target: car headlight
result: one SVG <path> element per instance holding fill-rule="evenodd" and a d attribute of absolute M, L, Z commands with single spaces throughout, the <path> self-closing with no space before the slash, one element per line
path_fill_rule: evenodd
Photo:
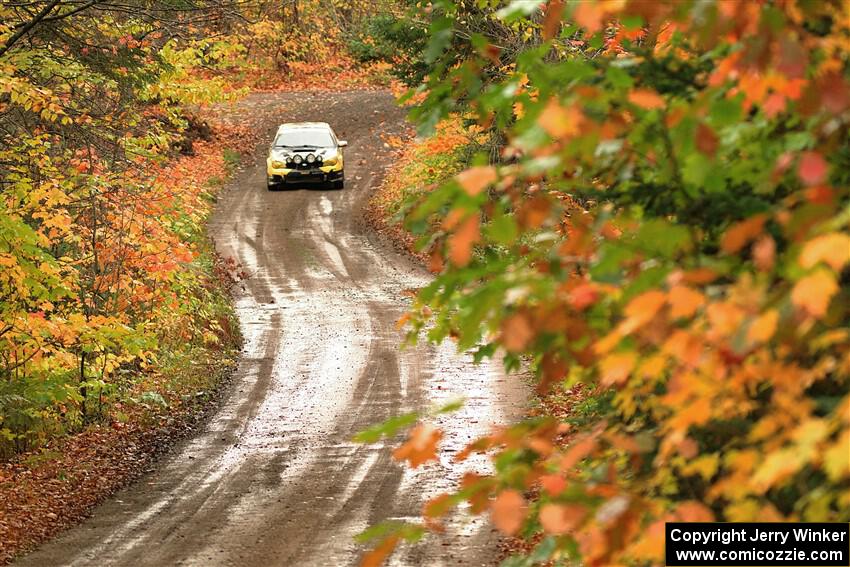
<path fill-rule="evenodd" d="M 324 157 L 323 161 L 323 165 L 328 166 L 332 166 L 337 164 L 339 160 L 339 154 L 334 153 Z"/>
<path fill-rule="evenodd" d="M 306 156 L 306 161 L 311 164 L 315 162 L 316 161 L 316 157 L 315 155 L 311 153 Z"/>
<path fill-rule="evenodd" d="M 292 158 L 292 162 L 296 164 L 299 164 L 303 162 L 302 156 L 298 155 L 296 155 Z"/>
<path fill-rule="evenodd" d="M 276 169 L 285 167 L 285 163 L 278 160 L 272 160 L 271 162 L 271 166 Z"/>

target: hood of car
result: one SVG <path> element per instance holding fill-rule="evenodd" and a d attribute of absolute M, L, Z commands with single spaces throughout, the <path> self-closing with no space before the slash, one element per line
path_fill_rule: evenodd
<path fill-rule="evenodd" d="M 324 158 L 333 156 L 337 154 L 338 150 L 334 148 L 276 148 L 272 150 L 272 157 L 275 159 L 285 160 L 287 156 L 298 155 L 306 156 L 311 153 L 315 155 Z"/>

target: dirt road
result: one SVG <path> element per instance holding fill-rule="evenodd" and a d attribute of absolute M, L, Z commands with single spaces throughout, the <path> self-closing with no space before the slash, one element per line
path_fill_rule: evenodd
<path fill-rule="evenodd" d="M 361 91 L 348 93 L 251 95 L 240 111 L 260 116 L 269 141 L 278 121 L 327 120 L 349 144 L 346 153 L 346 187 L 343 191 L 309 190 L 267 192 L 264 179 L 265 146 L 256 150 L 256 164 L 240 173 L 221 195 L 210 229 L 221 254 L 234 257 L 250 276 L 236 295 L 237 307 L 246 341 L 242 358 L 224 404 L 194 438 L 178 445 L 151 473 L 98 508 L 92 518 L 16 563 L 23 566 L 77 565 L 330 566 L 356 564 L 361 550 L 351 537 L 369 525 L 382 520 L 415 518 L 425 498 L 448 487 L 463 471 L 447 458 L 411 472 L 391 460 L 392 443 L 363 446 L 350 442 L 353 433 L 393 415 L 466 396 L 465 409 L 440 419 L 448 433 L 445 445 L 450 452 L 459 449 L 472 435 L 512 416 L 522 407 L 522 389 L 502 374 L 497 364 L 474 366 L 450 345 L 400 350 L 395 322 L 405 309 L 404 290 L 425 284 L 428 274 L 376 240 L 359 220 L 362 207 L 379 180 L 390 154 L 379 134 L 399 130 L 403 115 L 387 93 Z M 492 565 L 494 533 L 482 522 L 459 517 L 445 536 L 402 548 L 392 559 L 395 565 Z"/>

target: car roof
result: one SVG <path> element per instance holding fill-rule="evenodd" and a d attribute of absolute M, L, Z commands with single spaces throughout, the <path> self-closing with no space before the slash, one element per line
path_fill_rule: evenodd
<path fill-rule="evenodd" d="M 331 129 L 329 124 L 325 122 L 299 122 L 295 123 L 286 123 L 279 125 L 278 132 L 286 130 L 307 129 L 322 129 L 329 130 Z"/>

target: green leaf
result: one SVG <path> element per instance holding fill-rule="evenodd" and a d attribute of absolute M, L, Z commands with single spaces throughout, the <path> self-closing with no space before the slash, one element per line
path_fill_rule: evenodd
<path fill-rule="evenodd" d="M 402 429 L 408 427 L 416 422 L 421 415 L 417 412 L 411 412 L 390 418 L 383 422 L 370 427 L 354 435 L 353 441 L 360 443 L 375 443 L 383 437 L 391 437 L 395 435 Z"/>

